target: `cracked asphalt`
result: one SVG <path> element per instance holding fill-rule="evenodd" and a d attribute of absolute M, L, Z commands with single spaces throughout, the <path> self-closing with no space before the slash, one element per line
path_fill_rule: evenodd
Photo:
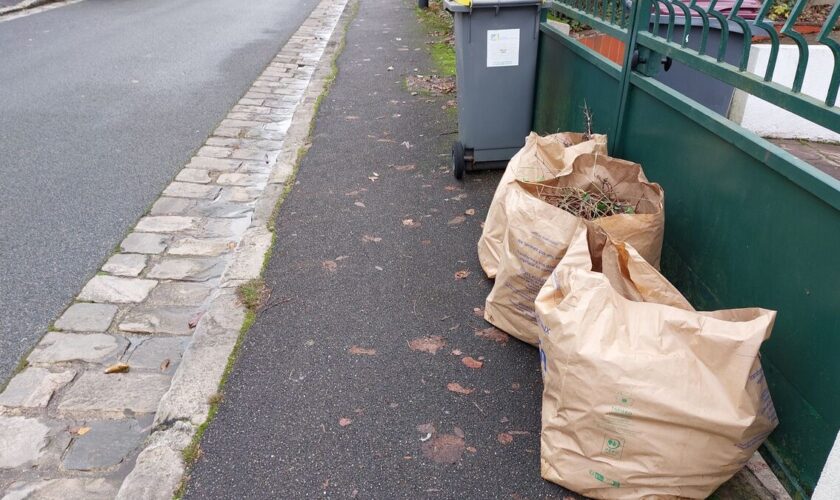
<path fill-rule="evenodd" d="M 425 37 L 409 0 L 363 0 L 347 34 L 346 47 L 338 62 L 339 74 L 318 115 L 311 148 L 302 163 L 294 187 L 280 210 L 276 227 L 277 241 L 265 275 L 272 297 L 248 333 L 226 385 L 219 410 L 202 439 L 200 457 L 190 474 L 185 498 L 551 498 L 575 496 L 539 477 L 539 444 L 541 384 L 537 350 L 512 338 L 503 343 L 474 335 L 490 326 L 475 314 L 492 287 L 477 262 L 476 241 L 500 172 L 488 171 L 468 175 L 464 184 L 453 180 L 448 152 L 457 126 L 453 109 L 443 110 L 451 96 L 412 95 L 402 86 L 405 75 L 431 72 Z M 439 335 L 445 343 L 435 354 L 410 348 L 413 340 Z M 470 368 L 462 361 L 467 355 L 483 362 L 482 368 Z M 446 387 L 454 381 L 470 394 L 457 394 Z M 470 272 L 466 279 L 455 279 L 456 272 Z"/>

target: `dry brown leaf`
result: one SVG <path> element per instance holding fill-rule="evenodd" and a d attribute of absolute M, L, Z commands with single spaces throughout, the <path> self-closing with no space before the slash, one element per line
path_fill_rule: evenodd
<path fill-rule="evenodd" d="M 413 350 L 434 354 L 439 350 L 445 346 L 445 340 L 440 336 L 428 336 L 430 337 L 415 338 L 409 342 L 409 347 Z"/>
<path fill-rule="evenodd" d="M 355 201 L 357 202 L 354 202 L 354 205 L 361 208 L 365 208 L 366 206 L 363 202 L 359 201 Z"/>
<path fill-rule="evenodd" d="M 457 271 L 454 275 L 456 279 L 464 279 L 468 277 L 471 273 L 467 270 L 460 270 L 462 271 Z"/>
<path fill-rule="evenodd" d="M 356 355 L 363 355 L 372 356 L 376 355 L 376 349 L 364 348 L 355 345 L 349 348 L 349 353 Z"/>
<path fill-rule="evenodd" d="M 227 248 L 230 250 L 234 250 L 236 247 L 236 242 L 234 241 L 230 241 L 229 243 L 228 241 Z"/>
<path fill-rule="evenodd" d="M 509 340 L 509 335 L 495 327 L 491 327 L 484 329 L 475 331 L 475 336 L 494 341 L 500 344 L 506 344 Z"/>
<path fill-rule="evenodd" d="M 503 433 L 498 434 L 497 438 L 498 442 L 504 445 L 510 444 L 513 440 L 514 439 L 512 435 L 506 432 L 501 432 Z"/>
<path fill-rule="evenodd" d="M 337 262 L 336 262 L 332 260 L 327 260 L 322 262 L 322 267 L 326 270 L 330 272 L 335 272 L 338 266 Z"/>
<path fill-rule="evenodd" d="M 163 360 L 160 365 L 160 370 L 163 371 L 164 371 L 170 367 L 171 362 L 169 358 L 167 358 Z"/>
<path fill-rule="evenodd" d="M 341 427 L 345 427 L 351 424 L 352 422 L 352 420 L 348 418 L 344 417 L 341 417 L 338 422 Z"/>
<path fill-rule="evenodd" d="M 188 327 L 191 329 L 196 327 L 200 319 L 203 315 L 205 311 L 201 311 L 192 316 L 188 323 Z"/>
<path fill-rule="evenodd" d="M 447 225 L 457 225 L 463 223 L 466 219 L 466 217 L 462 215 L 458 215 L 447 222 Z"/>
<path fill-rule="evenodd" d="M 459 461 L 465 449 L 465 443 L 464 439 L 455 435 L 447 434 L 441 434 L 422 444 L 421 450 L 424 456 L 436 463 L 447 464 L 453 464 Z"/>
<path fill-rule="evenodd" d="M 403 219 L 402 222 L 403 225 L 409 227 L 413 228 L 421 226 L 420 222 L 414 221 L 413 219 L 409 218 L 407 219 Z"/>
<path fill-rule="evenodd" d="M 476 213 L 475 209 L 471 208 L 464 211 L 465 215 L 470 216 L 476 215 L 474 214 Z"/>
<path fill-rule="evenodd" d="M 92 428 L 84 426 L 75 427 L 76 426 L 68 428 L 68 432 L 70 433 L 78 436 L 82 436 L 89 432 Z"/>
<path fill-rule="evenodd" d="M 406 165 L 402 165 L 392 167 L 398 171 L 409 171 L 414 169 L 416 165 L 410 164 Z"/>
<path fill-rule="evenodd" d="M 364 242 L 372 242 L 377 243 L 381 242 L 382 239 L 383 238 L 365 234 L 361 239 Z"/>
<path fill-rule="evenodd" d="M 123 373 L 128 372 L 130 368 L 128 364 L 120 362 L 112 365 L 106 368 L 105 371 L 106 374 Z"/>
<path fill-rule="evenodd" d="M 483 364 L 483 362 L 475 359 L 469 356 L 462 358 L 462 363 L 466 366 L 473 369 L 478 369 L 482 368 Z"/>
<path fill-rule="evenodd" d="M 455 393 L 464 395 L 468 395 L 474 392 L 476 390 L 473 388 L 462 387 L 459 383 L 451 382 L 446 385 L 448 390 Z"/>

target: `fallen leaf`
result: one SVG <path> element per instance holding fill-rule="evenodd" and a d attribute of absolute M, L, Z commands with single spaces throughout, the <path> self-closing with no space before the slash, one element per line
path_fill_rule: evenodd
<path fill-rule="evenodd" d="M 404 165 L 394 166 L 393 168 L 398 171 L 409 171 L 414 169 L 416 165 L 412 164 L 406 164 L 408 165 Z"/>
<path fill-rule="evenodd" d="M 473 314 L 478 317 L 484 317 L 484 308 L 482 307 L 475 307 L 473 310 Z"/>
<path fill-rule="evenodd" d="M 409 346 L 412 350 L 436 354 L 436 352 L 445 346 L 445 340 L 440 336 L 428 336 L 430 337 L 415 338 L 409 342 Z"/>
<path fill-rule="evenodd" d="M 128 364 L 120 362 L 112 365 L 106 368 L 105 371 L 106 374 L 123 373 L 128 372 L 130 368 Z"/>
<path fill-rule="evenodd" d="M 163 360 L 160 365 L 160 371 L 165 371 L 169 367 L 171 362 L 169 358 L 167 358 Z"/>
<path fill-rule="evenodd" d="M 200 319 L 203 315 L 205 311 L 201 311 L 192 316 L 188 323 L 188 327 L 191 329 L 196 327 Z"/>
<path fill-rule="evenodd" d="M 447 464 L 453 464 L 459 461 L 464 451 L 465 447 L 464 439 L 455 435 L 447 434 L 442 434 L 424 443 L 421 447 L 421 451 L 426 458 L 436 463 Z"/>
<path fill-rule="evenodd" d="M 495 327 L 490 327 L 485 329 L 475 331 L 475 336 L 494 341 L 500 344 L 506 344 L 509 340 L 509 335 Z"/>
<path fill-rule="evenodd" d="M 376 243 L 381 242 L 382 238 L 381 237 L 377 237 L 370 235 L 362 235 L 364 236 L 360 239 L 364 242 L 372 242 Z"/>
<path fill-rule="evenodd" d="M 462 353 L 462 351 L 458 349 L 455 349 L 451 351 L 452 354 L 456 356 L 460 356 Z"/>
<path fill-rule="evenodd" d="M 349 353 L 356 355 L 363 355 L 372 356 L 376 355 L 376 349 L 364 348 L 355 345 L 349 348 Z"/>
<path fill-rule="evenodd" d="M 230 241 L 229 243 L 228 241 L 227 248 L 230 250 L 234 250 L 236 247 L 236 242 L 232 241 Z"/>
<path fill-rule="evenodd" d="M 464 395 L 468 395 L 474 392 L 476 390 L 473 388 L 462 387 L 459 383 L 451 382 L 446 385 L 448 390 L 455 393 Z"/>
<path fill-rule="evenodd" d="M 497 438 L 498 442 L 504 445 L 510 444 L 513 440 L 514 439 L 512 435 L 508 433 L 504 432 L 499 434 L 498 434 Z"/>
<path fill-rule="evenodd" d="M 322 262 L 322 267 L 326 270 L 330 272 L 335 272 L 338 266 L 337 262 L 336 262 L 332 260 L 327 260 Z"/>
<path fill-rule="evenodd" d="M 462 271 L 457 271 L 454 275 L 456 279 L 464 279 L 468 277 L 471 273 L 467 270 L 460 270 Z"/>
<path fill-rule="evenodd" d="M 473 369 L 478 369 L 482 368 L 483 364 L 483 362 L 475 359 L 471 357 L 467 356 L 467 357 L 462 358 L 462 363 L 466 366 Z"/>
<path fill-rule="evenodd" d="M 403 219 L 402 222 L 403 225 L 409 227 L 416 228 L 414 227 L 419 227 L 421 224 L 409 218 L 410 219 Z"/>
<path fill-rule="evenodd" d="M 475 209 L 470 208 L 470 209 L 465 210 L 465 215 L 470 216 L 476 215 L 474 214 L 476 213 Z"/>
<path fill-rule="evenodd" d="M 451 225 L 450 226 L 459 224 L 463 223 L 466 219 L 463 215 L 458 215 L 447 222 L 447 225 Z"/>
<path fill-rule="evenodd" d="M 426 433 L 433 433 L 435 432 L 435 428 L 433 424 L 431 423 L 427 423 L 425 424 L 421 424 L 416 427 L 417 431 L 425 434 Z"/>
<path fill-rule="evenodd" d="M 351 424 L 352 422 L 352 420 L 348 418 L 344 417 L 341 417 L 338 422 L 341 427 L 345 427 Z"/>
<path fill-rule="evenodd" d="M 354 205 L 358 207 L 365 208 L 366 206 L 363 202 L 359 201 L 356 201 L 355 203 L 354 201 Z"/>
<path fill-rule="evenodd" d="M 82 426 L 80 427 L 70 427 L 68 430 L 70 433 L 78 436 L 82 436 L 89 432 L 92 429 L 89 427 Z"/>

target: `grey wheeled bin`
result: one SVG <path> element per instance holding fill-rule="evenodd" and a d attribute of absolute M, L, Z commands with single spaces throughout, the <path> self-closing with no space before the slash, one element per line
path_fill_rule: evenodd
<path fill-rule="evenodd" d="M 526 136 L 531 132 L 538 44 L 541 0 L 444 0 L 445 7 L 454 17 L 458 114 L 458 140 L 453 144 L 452 155 L 455 178 L 461 179 L 466 171 L 476 168 L 504 168 L 507 162 L 524 144 Z"/>

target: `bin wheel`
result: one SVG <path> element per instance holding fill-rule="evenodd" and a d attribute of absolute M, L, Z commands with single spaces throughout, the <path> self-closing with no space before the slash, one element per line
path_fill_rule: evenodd
<path fill-rule="evenodd" d="M 452 148 L 452 152 L 453 170 L 455 178 L 459 180 L 463 179 L 466 170 L 465 151 L 464 145 L 459 141 L 455 141 Z"/>

